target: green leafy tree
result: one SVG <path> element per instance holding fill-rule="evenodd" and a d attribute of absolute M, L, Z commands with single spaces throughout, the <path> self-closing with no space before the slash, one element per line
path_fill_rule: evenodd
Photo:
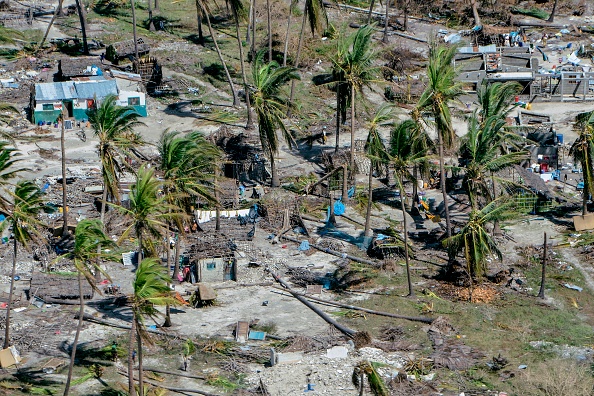
<path fill-rule="evenodd" d="M 491 116 L 481 125 L 476 112 L 470 118 L 468 124 L 468 132 L 461 140 L 460 152 L 461 158 L 465 163 L 465 172 L 463 184 L 468 192 L 472 208 L 479 209 L 479 197 L 483 197 L 485 202 L 490 202 L 496 198 L 494 184 L 496 179 L 504 183 L 508 182 L 492 175 L 502 170 L 519 163 L 528 157 L 528 153 L 524 151 L 513 151 L 505 153 L 501 153 L 503 147 L 520 141 L 520 137 L 504 129 L 506 119 L 495 116 Z"/>
<path fill-rule="evenodd" d="M 446 176 L 444 162 L 444 148 L 449 148 L 453 146 L 455 139 L 455 134 L 452 124 L 451 114 L 449 105 L 463 93 L 461 82 L 457 80 L 458 70 L 453 64 L 454 57 L 458 50 L 458 46 L 440 46 L 432 41 L 429 48 L 429 57 L 427 67 L 427 86 L 412 113 L 412 118 L 418 122 L 422 122 L 427 126 L 434 125 L 437 131 L 440 174 L 440 183 L 443 199 L 446 220 L 447 236 L 451 236 L 451 224 L 449 212 L 449 202 L 446 187 Z M 430 121 L 426 115 L 430 115 L 434 121 Z"/>
<path fill-rule="evenodd" d="M 356 93 L 362 95 L 362 91 L 365 86 L 369 86 L 376 78 L 378 68 L 374 66 L 374 61 L 377 55 L 372 46 L 373 27 L 367 25 L 360 28 L 351 35 L 339 41 L 337 53 L 331 60 L 333 65 L 333 75 L 340 76 L 339 81 L 344 81 L 348 89 L 348 97 L 342 98 L 339 102 L 345 104 L 350 102 L 351 122 L 351 151 L 350 164 L 351 172 L 355 172 L 354 159 L 354 142 L 356 118 Z M 339 89 L 341 93 L 346 93 L 345 89 Z"/>
<path fill-rule="evenodd" d="M 411 120 L 406 120 L 397 124 L 391 131 L 389 152 L 391 165 L 395 175 L 397 185 L 400 191 L 401 210 L 403 215 L 404 248 L 408 287 L 409 291 L 408 296 L 414 296 L 414 292 L 411 281 L 408 236 L 408 226 L 404 201 L 405 199 L 404 180 L 411 181 L 415 187 L 417 183 L 417 178 L 411 173 L 411 169 L 424 168 L 428 165 L 428 160 L 430 140 L 426 133 L 422 128 L 418 128 L 418 124 Z M 416 194 L 413 194 L 413 201 L 416 201 Z"/>
<path fill-rule="evenodd" d="M 271 186 L 277 188 L 280 184 L 276 169 L 275 156 L 278 152 L 279 141 L 278 139 L 277 130 L 280 130 L 285 140 L 290 147 L 296 146 L 294 139 L 284 125 L 283 118 L 286 113 L 286 102 L 281 96 L 281 89 L 288 81 L 300 78 L 293 67 L 281 67 L 274 61 L 264 64 L 263 59 L 264 54 L 261 50 L 257 56 L 252 67 L 252 74 L 255 90 L 253 97 L 254 101 L 253 105 L 258 121 L 258 128 L 260 140 L 264 153 L 269 157 L 271 166 L 272 179 Z"/>
<path fill-rule="evenodd" d="M 156 306 L 177 305 L 177 300 L 173 298 L 171 290 L 168 285 L 169 279 L 167 271 L 159 262 L 158 258 L 147 258 L 141 261 L 136 271 L 133 283 L 133 293 L 129 298 L 129 302 L 132 314 L 132 324 L 130 332 L 128 366 L 129 380 L 129 395 L 136 396 L 136 390 L 134 386 L 133 365 L 134 360 L 133 357 L 135 341 L 137 341 L 138 356 L 139 384 L 139 395 L 144 395 L 143 372 L 143 343 L 152 344 L 151 336 L 146 329 L 146 320 L 150 319 L 154 322 L 160 314 Z"/>
<path fill-rule="evenodd" d="M 131 106 L 123 107 L 116 104 L 116 98 L 113 94 L 104 98 L 97 108 L 93 109 L 88 112 L 89 121 L 98 140 L 98 153 L 101 164 L 102 176 L 104 186 L 102 199 L 101 220 L 103 224 L 105 210 L 108 199 L 119 203 L 119 177 L 126 166 L 125 158 L 135 158 L 134 150 L 145 143 L 140 135 L 133 130 L 137 126 L 144 125 L 139 119 L 139 115 Z"/>
<path fill-rule="evenodd" d="M 583 192 L 583 197 L 582 214 L 586 215 L 588 211 L 587 205 L 590 195 L 594 195 L 594 134 L 594 111 L 590 112 L 580 113 L 577 117 L 576 127 L 579 131 L 579 137 L 574 141 L 569 154 L 573 157 L 575 162 L 579 162 L 582 167 L 584 187 Z"/>
<path fill-rule="evenodd" d="M 18 248 L 19 244 L 25 249 L 29 249 L 29 243 L 33 240 L 41 240 L 42 223 L 37 219 L 37 215 L 43 210 L 44 206 L 42 199 L 42 194 L 38 186 L 31 181 L 25 180 L 21 180 L 16 185 L 14 190 L 11 194 L 11 204 L 8 210 L 8 215 L 6 220 L 1 224 L 2 230 L 10 226 L 13 234 L 13 256 L 10 286 L 6 315 L 5 328 L 5 335 L 3 349 L 10 347 L 10 316 L 12 305 Z"/>
<path fill-rule="evenodd" d="M 84 304 L 82 278 L 84 277 L 88 283 L 94 290 L 98 291 L 95 281 L 94 273 L 102 270 L 97 264 L 99 258 L 116 260 L 117 258 L 113 253 L 109 253 L 97 248 L 100 246 L 111 249 L 117 245 L 110 238 L 105 235 L 101 222 L 96 219 L 85 219 L 78 223 L 75 230 L 75 236 L 74 247 L 72 251 L 57 258 L 60 260 L 67 258 L 72 260 L 77 271 L 79 294 L 79 312 L 78 325 L 72 347 L 71 355 L 64 395 L 67 396 L 69 393 L 80 332 L 82 328 L 84 313 Z"/>

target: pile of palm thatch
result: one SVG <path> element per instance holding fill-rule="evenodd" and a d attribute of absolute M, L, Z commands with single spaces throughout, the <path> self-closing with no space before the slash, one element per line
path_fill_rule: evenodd
<path fill-rule="evenodd" d="M 76 303 L 80 300 L 77 276 L 75 275 L 52 274 L 46 273 L 37 273 L 32 276 L 29 294 L 31 298 L 36 297 L 47 303 L 56 303 L 61 304 Z M 83 298 L 89 300 L 93 298 L 94 292 L 90 285 L 86 281 L 82 281 Z"/>

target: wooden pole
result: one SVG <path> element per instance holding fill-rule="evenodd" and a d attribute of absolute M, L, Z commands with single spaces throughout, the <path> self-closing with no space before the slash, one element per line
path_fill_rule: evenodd
<path fill-rule="evenodd" d="M 542 272 L 540 289 L 538 294 L 538 298 L 545 299 L 545 289 L 546 271 L 547 249 L 547 235 L 545 231 L 544 236 L 544 245 L 542 261 Z"/>

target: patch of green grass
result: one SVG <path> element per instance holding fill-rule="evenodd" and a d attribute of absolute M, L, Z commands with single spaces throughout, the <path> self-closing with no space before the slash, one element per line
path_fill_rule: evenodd
<path fill-rule="evenodd" d="M 220 376 L 215 376 L 217 377 L 210 378 L 206 381 L 208 385 L 210 385 L 221 389 L 228 393 L 233 392 L 238 389 L 244 387 L 240 383 L 232 381 L 224 377 Z"/>

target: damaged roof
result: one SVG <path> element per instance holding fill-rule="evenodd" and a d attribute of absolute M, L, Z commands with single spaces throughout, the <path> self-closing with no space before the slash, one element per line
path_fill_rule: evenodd
<path fill-rule="evenodd" d="M 35 100 L 59 100 L 72 99 L 77 98 L 77 94 L 76 89 L 73 82 L 61 82 L 57 83 L 41 83 L 35 85 Z"/>

